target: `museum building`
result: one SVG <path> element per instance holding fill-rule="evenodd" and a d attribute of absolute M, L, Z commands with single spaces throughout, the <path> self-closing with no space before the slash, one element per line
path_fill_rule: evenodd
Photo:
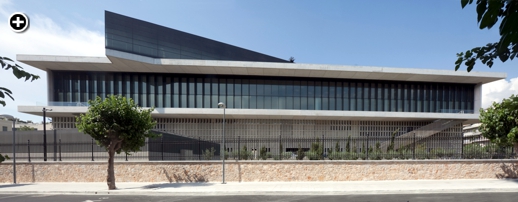
<path fill-rule="evenodd" d="M 45 114 L 52 119 L 53 127 L 57 130 L 75 128 L 75 117 L 87 111 L 88 100 L 113 94 L 132 98 L 140 107 L 155 107 L 152 115 L 157 122 L 156 130 L 192 138 L 198 138 L 217 142 L 221 141 L 223 109 L 218 108 L 218 102 L 226 104 L 226 138 L 260 139 L 271 138 L 297 139 L 322 137 L 327 139 L 351 137 L 388 137 L 396 130 L 398 137 L 417 136 L 418 140 L 428 144 L 435 144 L 442 137 L 458 137 L 458 142 L 441 142 L 441 144 L 457 144 L 461 147 L 463 124 L 478 122 L 479 110 L 481 106 L 481 85 L 487 83 L 506 78 L 506 73 L 470 72 L 441 70 L 314 64 L 300 64 L 140 20 L 106 11 L 105 16 L 105 41 L 106 57 L 27 55 L 17 55 L 17 60 L 45 71 L 48 79 L 48 103 L 44 106 L 19 106 L 18 111 L 42 116 L 42 108 L 53 109 Z M 227 149 L 231 151 L 238 146 L 229 144 Z M 287 142 L 286 148 L 295 148 Z"/>

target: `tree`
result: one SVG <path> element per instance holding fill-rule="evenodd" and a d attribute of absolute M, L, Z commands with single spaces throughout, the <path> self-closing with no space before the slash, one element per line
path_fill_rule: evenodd
<path fill-rule="evenodd" d="M 0 154 L 0 163 L 1 163 L 6 160 L 10 159 L 7 155 L 3 156 L 5 155 Z"/>
<path fill-rule="evenodd" d="M 514 145 L 514 151 L 517 152 L 518 150 L 518 96 L 513 95 L 509 98 L 505 99 L 500 103 L 494 102 L 491 106 L 486 109 L 481 109 L 480 114 L 480 120 L 482 124 L 479 129 L 484 137 L 488 138 L 491 142 L 495 143 L 500 146 L 507 146 Z"/>
<path fill-rule="evenodd" d="M 477 18 L 480 29 L 490 29 L 501 20 L 499 27 L 500 40 L 497 42 L 489 43 L 485 46 L 474 48 L 465 52 L 457 53 L 457 60 L 455 63 L 455 70 L 458 70 L 463 63 L 466 66 L 469 73 L 473 68 L 477 60 L 479 60 L 484 64 L 491 68 L 494 63 L 493 61 L 498 58 L 505 63 L 508 59 L 512 60 L 518 55 L 518 0 L 477 0 L 476 3 Z M 461 0 L 461 5 L 464 9 L 468 4 L 472 4 L 475 0 Z"/>
<path fill-rule="evenodd" d="M 346 146 L 346 152 L 350 152 L 350 146 L 351 136 L 349 135 L 347 139 Z"/>
<path fill-rule="evenodd" d="M 23 78 L 25 78 L 25 81 L 29 80 L 33 81 L 40 78 L 38 75 L 31 74 L 23 70 L 23 68 L 17 64 L 13 63 L 15 62 L 9 58 L 0 56 L 0 65 L 2 69 L 7 70 L 11 69 L 14 76 L 18 78 L 18 79 Z M 6 104 L 5 101 L 5 96 L 7 96 L 12 99 L 11 100 L 15 101 L 12 95 L 12 91 L 5 87 L 0 87 L 0 104 L 4 106 L 4 108 Z M 10 62 L 12 63 L 14 64 L 10 64 Z"/>
<path fill-rule="evenodd" d="M 88 111 L 76 118 L 76 125 L 80 132 L 84 132 L 92 137 L 98 145 L 105 148 L 109 154 L 108 165 L 107 185 L 110 190 L 116 189 L 115 183 L 114 166 L 114 155 L 116 151 L 118 155 L 122 151 L 126 153 L 139 151 L 140 147 L 144 146 L 146 138 L 156 137 L 160 136 L 149 131 L 157 124 L 152 118 L 150 113 L 155 109 L 142 109 L 136 105 L 131 98 L 127 99 L 126 97 L 110 95 L 103 101 L 99 96 L 94 100 L 88 100 L 89 106 Z"/>
<path fill-rule="evenodd" d="M 22 127 L 15 129 L 18 131 L 30 131 L 37 130 L 37 129 L 33 127 L 27 126 L 23 125 L 25 126 L 20 126 Z"/>

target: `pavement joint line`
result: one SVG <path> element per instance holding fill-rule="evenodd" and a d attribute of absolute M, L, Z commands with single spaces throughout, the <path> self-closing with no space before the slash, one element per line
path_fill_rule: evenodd
<path fill-rule="evenodd" d="M 445 189 L 423 190 L 373 190 L 359 191 L 355 190 L 351 191 L 309 191 L 311 192 L 304 191 L 231 191 L 193 192 L 178 192 L 156 191 L 134 191 L 130 192 L 126 191 L 116 191 L 118 190 L 110 191 L 0 191 L 0 194 L 20 194 L 24 195 L 43 194 L 72 195 L 76 194 L 85 195 L 166 195 L 189 196 L 197 195 L 198 196 L 236 195 L 366 195 L 389 194 L 416 194 L 439 193 L 469 193 L 492 192 L 516 192 L 516 188 L 498 188 L 494 189 L 490 188 L 478 188 L 474 189 Z"/>

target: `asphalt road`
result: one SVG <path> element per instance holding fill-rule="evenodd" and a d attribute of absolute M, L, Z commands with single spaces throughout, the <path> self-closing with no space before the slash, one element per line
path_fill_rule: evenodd
<path fill-rule="evenodd" d="M 25 202 L 29 201 L 40 202 L 53 202 L 57 201 L 78 202 L 126 202 L 130 201 L 149 202 L 172 202 L 176 201 L 189 202 L 213 202 L 220 201 L 229 202 L 248 201 L 252 202 L 261 201 L 277 201 L 281 202 L 302 201 L 316 201 L 321 202 L 342 201 L 377 201 L 398 202 L 431 201 L 429 202 L 442 201 L 467 202 L 480 201 L 504 201 L 514 202 L 518 201 L 518 192 L 514 193 L 504 192 L 506 193 L 468 193 L 446 194 L 409 194 L 369 195 L 319 195 L 307 196 L 297 195 L 293 196 L 281 195 L 255 195 L 251 196 L 247 195 L 227 196 L 163 196 L 141 195 L 43 195 L 0 194 L 0 201 L 5 202 Z"/>

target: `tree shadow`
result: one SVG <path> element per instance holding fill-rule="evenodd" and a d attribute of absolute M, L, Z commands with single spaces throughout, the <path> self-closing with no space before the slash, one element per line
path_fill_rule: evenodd
<path fill-rule="evenodd" d="M 31 185 L 33 184 L 0 184 L 0 189 L 2 188 L 17 187 Z"/>
<path fill-rule="evenodd" d="M 170 175 L 169 172 L 164 168 L 163 167 L 163 171 L 165 175 L 169 182 L 170 183 L 193 183 L 198 182 L 196 183 L 203 182 L 208 182 L 208 180 L 204 175 L 196 174 L 191 174 L 184 168 L 182 174 L 175 174 L 177 173 Z"/>
<path fill-rule="evenodd" d="M 502 165 L 500 166 L 501 170 L 502 168 L 503 174 L 496 174 L 496 177 L 499 179 L 514 179 L 518 178 L 518 167 L 516 163 L 512 163 L 508 164 L 502 163 Z"/>

